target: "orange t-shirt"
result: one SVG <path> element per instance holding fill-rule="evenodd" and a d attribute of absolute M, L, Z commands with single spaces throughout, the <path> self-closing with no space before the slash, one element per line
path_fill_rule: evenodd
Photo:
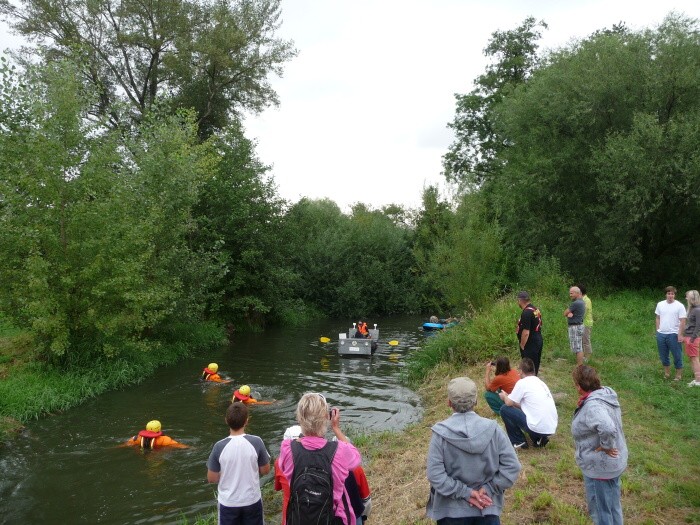
<path fill-rule="evenodd" d="M 509 395 L 512 391 L 516 383 L 520 378 L 519 374 L 516 370 L 512 369 L 505 374 L 496 375 L 493 379 L 489 384 L 487 390 L 495 392 L 500 388 Z"/>

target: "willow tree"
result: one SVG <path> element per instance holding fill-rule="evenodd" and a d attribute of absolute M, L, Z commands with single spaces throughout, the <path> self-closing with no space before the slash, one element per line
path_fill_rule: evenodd
<path fill-rule="evenodd" d="M 30 51 L 48 62 L 62 57 L 80 65 L 79 75 L 88 90 L 98 94 L 91 109 L 92 115 L 109 117 L 113 126 L 139 121 L 159 101 L 176 107 L 196 108 L 200 135 L 206 136 L 226 125 L 232 116 L 241 111 L 259 111 L 268 105 L 277 103 L 277 96 L 269 82 L 269 74 L 282 74 L 282 65 L 295 54 L 292 43 L 274 36 L 280 24 L 280 0 L 218 0 L 207 2 L 188 0 L 157 0 L 146 2 L 135 0 L 20 0 L 18 7 L 5 0 L 0 0 L 0 11 L 16 31 L 37 45 Z"/>

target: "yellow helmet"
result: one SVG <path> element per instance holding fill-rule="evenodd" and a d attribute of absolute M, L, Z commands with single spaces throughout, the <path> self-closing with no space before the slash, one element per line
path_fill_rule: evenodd
<path fill-rule="evenodd" d="M 210 363 L 207 368 L 212 372 L 215 373 L 218 371 L 218 364 L 216 363 Z"/>
<path fill-rule="evenodd" d="M 249 396 L 251 391 L 249 386 L 247 385 L 242 385 L 239 389 L 239 393 L 244 396 Z"/>
<path fill-rule="evenodd" d="M 160 421 L 156 420 L 152 420 L 148 422 L 146 426 L 146 430 L 152 432 L 156 432 L 156 433 L 161 431 L 161 425 Z"/>

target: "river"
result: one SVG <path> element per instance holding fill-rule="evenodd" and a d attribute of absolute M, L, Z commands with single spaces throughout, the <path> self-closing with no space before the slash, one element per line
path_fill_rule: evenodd
<path fill-rule="evenodd" d="M 380 345 L 372 358 L 341 358 L 336 354 L 338 334 L 347 322 L 324 321 L 293 329 L 271 328 L 260 334 L 235 334 L 232 342 L 205 356 L 184 360 L 176 365 L 164 368 L 141 384 L 102 395 L 71 410 L 29 423 L 21 436 L 0 447 L 0 524 L 169 524 L 207 514 L 215 509 L 215 486 L 206 483 L 206 461 L 213 443 L 229 434 L 223 417 L 235 386 L 247 384 L 265 400 L 276 400 L 272 405 L 252 407 L 248 433 L 261 436 L 271 454 L 276 458 L 284 430 L 294 423 L 295 404 L 305 391 L 323 392 L 330 404 L 341 409 L 341 425 L 348 434 L 400 429 L 421 418 L 419 398 L 399 382 L 399 374 L 407 355 L 417 349 L 423 337 L 419 317 L 393 317 L 368 320 L 379 324 Z M 192 447 L 188 449 L 147 451 L 117 447 L 153 419 L 160 419 L 164 433 Z M 219 363 L 219 373 L 234 380 L 231 385 L 204 384 L 199 379 L 202 370 L 210 361 Z M 332 338 L 328 344 L 319 343 L 320 336 Z M 400 341 L 397 346 L 387 345 L 390 340 Z"/>

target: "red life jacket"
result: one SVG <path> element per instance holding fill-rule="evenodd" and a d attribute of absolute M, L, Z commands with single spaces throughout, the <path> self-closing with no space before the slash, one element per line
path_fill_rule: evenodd
<path fill-rule="evenodd" d="M 203 370 L 201 378 L 206 381 L 207 380 L 208 380 L 210 376 L 215 374 L 217 373 L 211 370 L 207 367 L 206 366 Z"/>
<path fill-rule="evenodd" d="M 146 430 L 141 430 L 138 434 L 139 440 L 140 448 L 153 449 L 156 438 L 161 436 L 163 432 L 154 432 Z"/>
<path fill-rule="evenodd" d="M 363 322 L 362 323 L 358 323 L 357 329 L 363 336 L 368 335 L 369 332 L 368 331 L 367 324 Z"/>

